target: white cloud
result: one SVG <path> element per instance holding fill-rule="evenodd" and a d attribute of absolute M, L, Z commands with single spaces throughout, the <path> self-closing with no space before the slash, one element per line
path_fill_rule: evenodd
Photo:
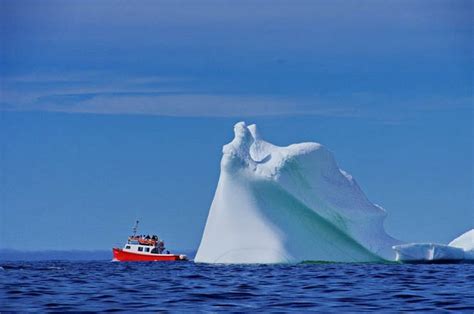
<path fill-rule="evenodd" d="M 108 74 L 84 72 L 80 73 L 59 75 L 49 74 L 35 74 L 2 78 L 1 99 L 4 110 L 27 111 L 49 111 L 75 113 L 161 115 L 174 116 L 241 116 L 309 114 L 330 115 L 340 115 L 345 113 L 341 108 L 337 109 L 335 105 L 314 99 L 310 101 L 296 97 L 285 97 L 270 95 L 246 95 L 227 93 L 211 93 L 204 91 L 192 91 L 182 86 L 194 79 L 190 78 L 153 76 L 127 77 L 126 79 Z"/>
<path fill-rule="evenodd" d="M 292 115 L 312 114 L 319 115 L 348 115 L 347 111 L 330 106 L 314 104 L 314 107 L 302 100 L 269 96 L 218 95 L 206 94 L 177 94 L 175 95 L 165 95 L 149 96 L 145 95 L 119 96 L 102 95 L 79 102 L 75 105 L 66 107 L 59 105 L 52 104 L 44 106 L 42 110 L 76 113 L 119 114 L 134 114 L 176 116 L 203 116 L 214 117 Z"/>
<path fill-rule="evenodd" d="M 194 91 L 186 87 L 193 79 L 189 78 L 158 76 L 141 76 L 122 78 L 121 76 L 90 72 L 59 75 L 34 74 L 22 76 L 1 78 L 0 110 L 19 111 L 44 111 L 74 113 L 117 114 L 131 114 L 197 117 L 201 116 L 214 117 L 296 115 L 313 115 L 347 117 L 368 117 L 392 122 L 400 119 L 409 112 L 461 108 L 469 108 L 473 102 L 472 96 L 454 98 L 438 96 L 422 97 L 424 95 L 409 99 L 394 99 L 388 95 L 363 91 L 349 94 L 299 95 L 246 94 L 232 93 L 212 93 L 206 90 Z"/>

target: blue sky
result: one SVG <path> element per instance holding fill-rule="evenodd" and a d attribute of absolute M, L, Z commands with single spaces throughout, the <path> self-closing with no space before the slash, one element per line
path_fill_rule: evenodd
<path fill-rule="evenodd" d="M 138 1 L 10 1 L 0 0 L 1 152 L 1 247 L 15 247 L 24 242 L 27 249 L 106 248 L 123 240 L 136 216 L 142 217 L 144 231 L 158 231 L 175 248 L 197 247 L 217 181 L 221 146 L 232 138 L 232 125 L 237 121 L 257 122 L 268 139 L 281 145 L 310 140 L 323 143 L 335 153 L 341 167 L 354 175 L 370 199 L 388 209 L 386 227 L 392 235 L 408 241 L 446 241 L 473 226 L 473 119 L 472 1 Z"/>

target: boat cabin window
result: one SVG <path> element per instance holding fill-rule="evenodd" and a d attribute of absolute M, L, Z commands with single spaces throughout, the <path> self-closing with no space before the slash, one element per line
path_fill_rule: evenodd
<path fill-rule="evenodd" d="M 150 250 L 150 248 L 146 247 L 145 250 L 145 252 L 149 252 Z"/>
<path fill-rule="evenodd" d="M 127 244 L 126 249 L 131 249 L 131 247 L 132 246 L 128 245 Z"/>
<path fill-rule="evenodd" d="M 138 251 L 142 252 L 143 251 L 143 247 L 139 246 L 138 249 Z"/>

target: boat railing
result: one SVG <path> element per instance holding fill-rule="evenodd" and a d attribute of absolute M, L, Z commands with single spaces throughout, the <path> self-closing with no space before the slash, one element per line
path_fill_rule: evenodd
<path fill-rule="evenodd" d="M 138 244 L 152 246 L 156 246 L 158 242 L 157 240 L 153 239 L 149 239 L 138 237 L 129 237 L 128 239 L 128 243 L 131 244 Z"/>

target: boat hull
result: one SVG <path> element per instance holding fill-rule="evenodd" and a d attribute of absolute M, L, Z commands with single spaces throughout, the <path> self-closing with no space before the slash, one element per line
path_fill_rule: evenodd
<path fill-rule="evenodd" d="M 155 262 L 162 261 L 183 261 L 187 259 L 183 255 L 167 254 L 141 254 L 129 252 L 123 250 L 118 248 L 113 248 L 114 261 L 129 262 L 142 262 L 151 261 Z"/>

